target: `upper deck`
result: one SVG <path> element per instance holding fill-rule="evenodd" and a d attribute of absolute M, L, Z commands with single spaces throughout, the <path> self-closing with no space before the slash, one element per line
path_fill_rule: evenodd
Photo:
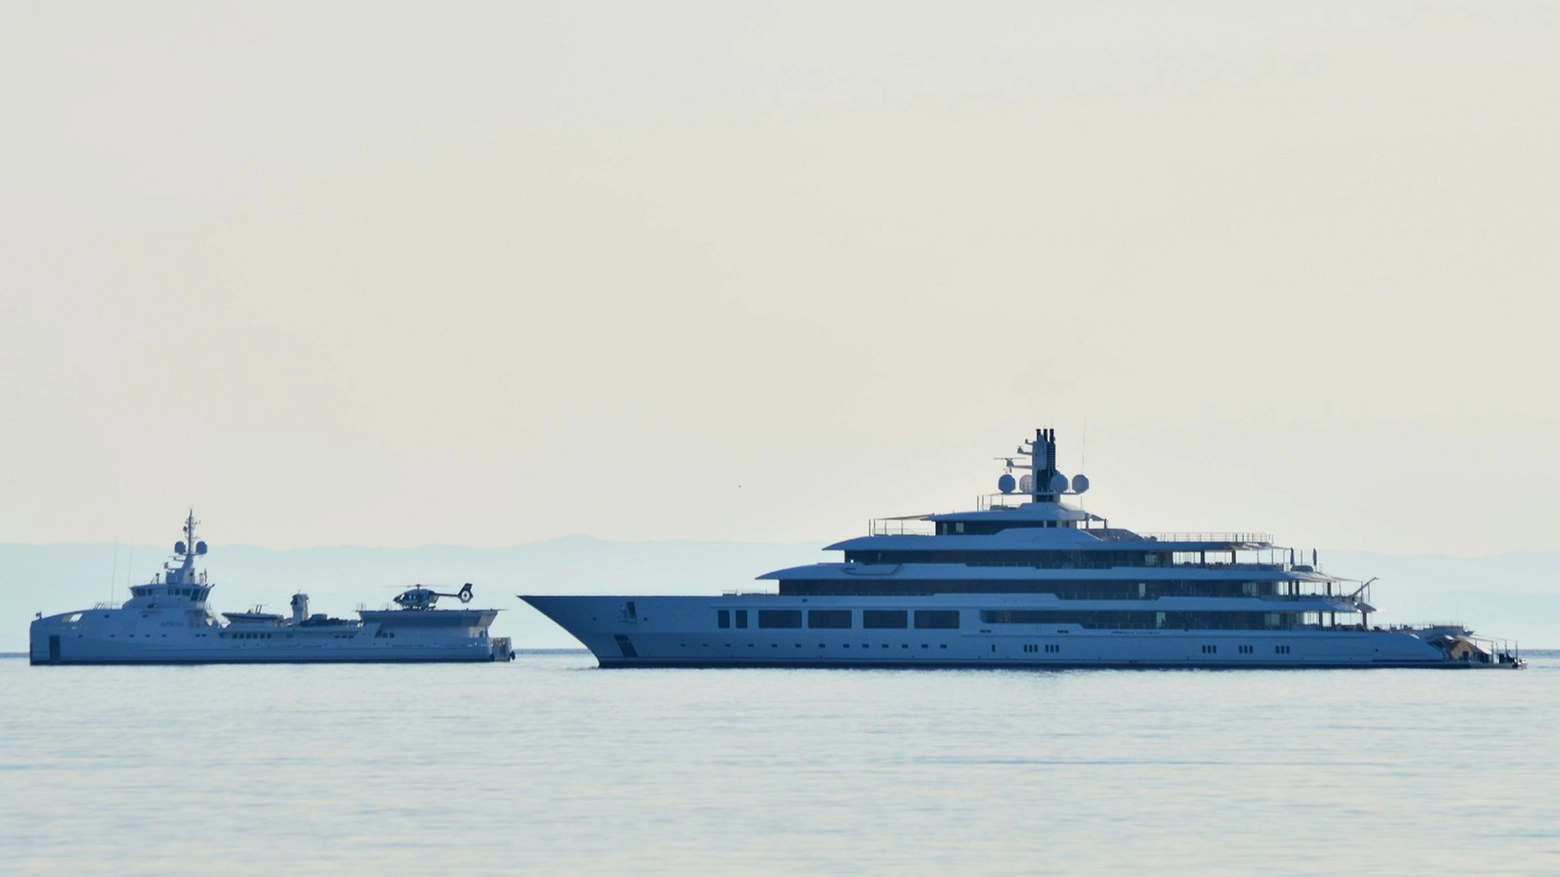
<path fill-rule="evenodd" d="M 844 552 L 844 561 L 773 571 L 758 578 L 780 581 L 782 592 L 860 592 L 862 575 L 875 580 L 872 591 L 1024 591 L 1104 595 L 1129 587 L 1138 599 L 1150 595 L 1335 597 L 1344 592 L 1334 585 L 1344 580 L 1320 572 L 1313 555 L 1309 564 L 1262 532 L 1141 533 L 1111 525 L 1107 519 L 1061 501 L 1088 490 L 1088 479 L 1080 475 L 1070 479 L 1055 470 L 1055 433 L 1043 429 L 1016 454 L 1029 460 L 1026 466 L 1004 457 L 1006 469 L 1028 471 L 1019 480 L 1005 473 L 997 483 L 1001 493 L 980 499 L 977 509 L 872 520 L 868 535 L 830 544 L 825 550 Z"/>

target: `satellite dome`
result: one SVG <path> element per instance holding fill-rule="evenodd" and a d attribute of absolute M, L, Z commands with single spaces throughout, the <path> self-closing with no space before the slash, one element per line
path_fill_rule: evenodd
<path fill-rule="evenodd" d="M 1069 485 L 1068 477 L 1063 474 L 1057 472 L 1050 480 L 1049 484 L 1053 493 L 1062 493 L 1066 491 Z"/>
<path fill-rule="evenodd" d="M 1011 494 L 1017 485 L 1014 478 L 1011 474 L 1005 473 L 999 477 L 997 485 L 1000 492 L 1004 494 Z"/>
<path fill-rule="evenodd" d="M 1085 492 L 1089 489 L 1090 483 L 1086 475 L 1078 474 L 1073 477 L 1071 482 L 1073 491 L 1080 494 Z"/>
<path fill-rule="evenodd" d="M 182 554 L 186 553 L 186 543 L 182 541 L 176 541 L 174 548 L 174 553 L 178 554 Z"/>
<path fill-rule="evenodd" d="M 1022 492 L 1028 494 L 1033 493 L 1033 477 L 1029 474 L 1025 474 L 1020 477 L 1018 484 L 1018 489 Z"/>
<path fill-rule="evenodd" d="M 207 553 L 208 549 L 207 543 L 203 541 L 196 542 L 195 551 L 198 555 L 203 555 Z"/>

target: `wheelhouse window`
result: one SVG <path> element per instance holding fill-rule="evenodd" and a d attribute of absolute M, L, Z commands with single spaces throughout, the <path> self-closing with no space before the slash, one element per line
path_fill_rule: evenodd
<path fill-rule="evenodd" d="M 798 629 L 802 627 L 802 610 L 758 610 L 758 628 Z"/>
<path fill-rule="evenodd" d="M 809 610 L 807 614 L 808 628 L 841 629 L 848 629 L 852 627 L 851 610 Z"/>
<path fill-rule="evenodd" d="M 914 627 L 918 629 L 958 629 L 960 625 L 959 620 L 959 612 L 955 610 L 916 610 L 914 614 Z"/>
<path fill-rule="evenodd" d="M 903 629 L 908 627 L 908 614 L 906 610 L 863 610 L 863 627 L 869 629 Z"/>

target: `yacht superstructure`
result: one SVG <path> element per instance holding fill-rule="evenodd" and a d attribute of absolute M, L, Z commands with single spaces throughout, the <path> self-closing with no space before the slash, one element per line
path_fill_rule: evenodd
<path fill-rule="evenodd" d="M 1387 628 L 1370 625 L 1369 584 L 1330 576 L 1261 533 L 1143 534 L 1111 526 L 1108 520 L 1063 501 L 1089 490 L 1088 478 L 1057 472 L 1055 431 L 1042 429 L 1005 459 L 996 494 L 982 497 L 974 510 L 872 521 L 868 535 L 830 545 L 844 560 L 779 570 L 758 578 L 777 582 L 776 591 L 704 597 L 608 596 L 521 596 L 591 649 L 603 667 L 752 666 L 1317 668 L 1322 667 L 1522 667 L 1522 660 L 1501 644 L 1478 638 L 1462 624 Z"/>
<path fill-rule="evenodd" d="M 194 563 L 209 551 L 206 543 L 197 539 L 192 511 L 184 524 L 184 538 L 175 543 L 173 560 L 149 582 L 131 587 L 131 598 L 119 607 L 106 604 L 87 610 L 38 617 L 30 626 L 30 660 L 33 665 L 378 662 L 483 662 L 513 659 L 509 638 L 489 636 L 488 629 L 500 609 L 436 609 L 438 597 L 454 597 L 464 604 L 472 600 L 471 584 L 454 593 L 441 593 L 418 585 L 395 597 L 399 609 L 359 610 L 357 621 L 310 613 L 306 593 L 292 596 L 290 616 L 255 610 L 223 613 L 224 622 L 207 605 L 213 585 Z"/>

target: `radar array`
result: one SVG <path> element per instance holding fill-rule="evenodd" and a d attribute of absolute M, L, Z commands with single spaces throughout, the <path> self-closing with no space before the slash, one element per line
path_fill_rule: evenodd
<path fill-rule="evenodd" d="M 1056 450 L 1054 430 L 1039 429 L 1034 440 L 1025 440 L 1015 451 L 1014 457 L 999 458 L 1005 465 L 1006 471 L 998 478 L 997 489 L 1004 495 L 1012 495 L 1015 491 L 1032 496 L 1037 501 L 1056 502 L 1062 495 L 1077 495 L 1086 492 L 1091 485 L 1086 475 L 1078 474 L 1070 478 L 1056 470 Z M 1028 458 L 1027 462 L 1014 463 L 1016 458 Z M 1012 473 L 1016 470 L 1023 473 L 1016 480 Z"/>

